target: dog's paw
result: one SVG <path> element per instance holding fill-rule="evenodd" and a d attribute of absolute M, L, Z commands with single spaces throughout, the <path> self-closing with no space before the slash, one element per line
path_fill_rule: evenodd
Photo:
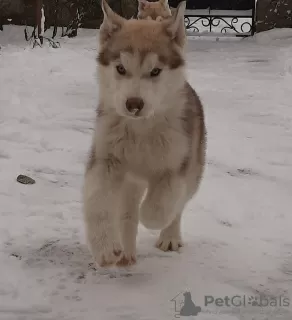
<path fill-rule="evenodd" d="M 134 254 L 126 254 L 124 253 L 121 257 L 121 258 L 117 263 L 118 266 L 130 266 L 136 264 L 136 255 Z"/>
<path fill-rule="evenodd" d="M 123 254 L 123 250 L 121 245 L 119 243 L 111 242 L 113 243 L 109 243 L 96 253 L 94 255 L 97 266 L 104 267 L 114 265 L 120 260 Z"/>
<path fill-rule="evenodd" d="M 178 251 L 180 247 L 184 246 L 183 245 L 182 239 L 179 237 L 168 235 L 161 235 L 155 245 L 157 248 L 163 251 Z"/>

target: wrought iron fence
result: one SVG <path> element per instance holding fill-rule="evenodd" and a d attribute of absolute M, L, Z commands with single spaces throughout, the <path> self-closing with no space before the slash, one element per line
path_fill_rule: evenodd
<path fill-rule="evenodd" d="M 255 30 L 255 0 L 187 0 L 187 8 L 185 18 L 185 25 L 187 30 L 194 32 L 194 34 L 206 31 L 208 32 L 225 33 L 232 33 L 238 36 L 245 36 L 252 35 Z M 176 0 L 169 0 L 174 3 L 179 1 Z"/>

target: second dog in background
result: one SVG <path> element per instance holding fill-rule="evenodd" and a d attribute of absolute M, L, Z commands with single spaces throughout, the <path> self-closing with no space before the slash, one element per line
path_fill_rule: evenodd
<path fill-rule="evenodd" d="M 146 0 L 138 0 L 139 5 L 138 6 L 138 16 L 137 14 L 138 19 L 144 19 L 161 21 L 168 18 L 172 16 L 171 10 L 168 3 L 168 0 L 159 0 L 155 2 L 150 2 Z"/>

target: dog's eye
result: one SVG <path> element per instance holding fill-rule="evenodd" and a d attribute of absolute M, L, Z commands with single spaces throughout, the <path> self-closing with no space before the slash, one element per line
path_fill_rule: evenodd
<path fill-rule="evenodd" d="M 160 74 L 162 70 L 158 68 L 155 68 L 151 71 L 150 75 L 151 77 L 155 77 L 159 75 Z"/>
<path fill-rule="evenodd" d="M 126 71 L 124 67 L 122 66 L 124 65 L 119 64 L 121 65 L 116 66 L 116 68 L 117 72 L 121 75 L 125 75 L 126 73 Z"/>

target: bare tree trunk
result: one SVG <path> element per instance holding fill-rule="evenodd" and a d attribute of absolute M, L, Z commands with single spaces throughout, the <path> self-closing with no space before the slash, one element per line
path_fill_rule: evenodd
<path fill-rule="evenodd" d="M 44 31 L 42 27 L 42 20 L 43 0 L 36 0 L 36 19 L 37 33 L 37 37 L 40 41 L 42 45 L 43 43 L 43 33 Z"/>
<path fill-rule="evenodd" d="M 128 19 L 133 18 L 131 17 L 136 17 L 137 14 L 138 2 L 137 0 L 121 0 L 121 4 L 122 16 Z"/>

